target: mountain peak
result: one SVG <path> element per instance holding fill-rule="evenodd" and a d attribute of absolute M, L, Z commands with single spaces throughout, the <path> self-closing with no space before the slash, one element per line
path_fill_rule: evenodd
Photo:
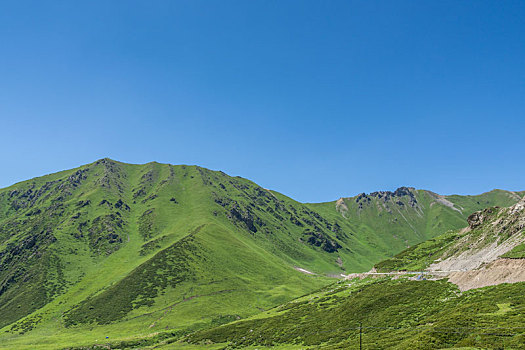
<path fill-rule="evenodd" d="M 114 160 L 107 157 L 99 159 L 94 162 L 95 165 L 104 164 L 114 164 L 118 163 L 118 162 Z"/>
<path fill-rule="evenodd" d="M 400 187 L 393 191 L 379 191 L 371 192 L 370 194 L 362 193 L 355 197 L 355 201 L 358 202 L 362 199 L 368 200 L 372 197 L 378 199 L 382 199 L 383 201 L 387 201 L 395 198 L 407 196 L 411 198 L 415 198 L 415 188 L 411 187 Z"/>

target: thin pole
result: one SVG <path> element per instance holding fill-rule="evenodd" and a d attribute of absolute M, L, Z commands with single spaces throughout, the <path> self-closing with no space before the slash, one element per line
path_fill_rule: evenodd
<path fill-rule="evenodd" d="M 359 322 L 359 349 L 362 350 L 362 322 Z"/>

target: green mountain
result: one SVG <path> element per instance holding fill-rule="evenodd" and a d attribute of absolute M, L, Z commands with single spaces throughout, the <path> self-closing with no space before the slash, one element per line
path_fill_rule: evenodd
<path fill-rule="evenodd" d="M 349 198 L 342 198 L 335 202 L 311 204 L 311 208 L 327 218 L 343 217 L 350 228 L 350 233 L 359 237 L 359 241 L 371 248 L 365 256 L 369 259 L 380 261 L 417 243 L 422 242 L 450 230 L 461 228 L 465 226 L 467 217 L 474 212 L 492 206 L 506 207 L 514 204 L 522 198 L 525 192 L 515 192 L 496 190 L 475 196 L 462 196 L 456 195 L 444 196 L 425 190 L 417 190 L 412 188 L 402 187 L 393 192 L 386 191 L 363 194 Z"/>
<path fill-rule="evenodd" d="M 185 339 L 195 345 L 218 344 L 234 348 L 255 347 L 276 347 L 294 349 L 358 349 L 361 345 L 363 349 L 525 349 L 525 254 L 525 199 L 510 208 L 489 208 L 469 216 L 469 226 L 462 230 L 445 234 L 420 244 L 376 265 L 379 271 L 398 271 L 390 275 L 371 273 L 340 281 L 315 292 L 245 320 L 193 333 Z"/>
<path fill-rule="evenodd" d="M 248 180 L 195 166 L 157 164 L 133 165 L 102 159 L 92 164 L 22 182 L 0 191 L 0 348 L 62 348 L 73 345 L 87 345 L 115 339 L 128 342 L 174 337 L 198 329 L 207 328 L 251 316 L 322 287 L 332 280 L 327 276 L 368 270 L 383 259 L 391 257 L 407 247 L 449 230 L 463 227 L 470 212 L 494 205 L 506 206 L 516 203 L 523 194 L 497 190 L 478 196 L 440 196 L 428 191 L 401 188 L 393 192 L 378 192 L 321 204 L 302 204 L 274 191 L 267 190 Z"/>

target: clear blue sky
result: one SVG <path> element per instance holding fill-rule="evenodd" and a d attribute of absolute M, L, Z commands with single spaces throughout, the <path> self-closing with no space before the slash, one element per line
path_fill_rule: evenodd
<path fill-rule="evenodd" d="M 302 201 L 325 201 L 376 190 L 391 190 L 403 185 L 432 190 L 441 193 L 479 193 L 495 188 L 525 191 L 525 1 L 283 1 L 193 1 L 28 1 L 18 0 L 0 2 L 0 188 L 40 175 L 78 166 L 105 157 L 132 163 L 155 161 L 176 164 L 195 164 L 241 176 Z"/>

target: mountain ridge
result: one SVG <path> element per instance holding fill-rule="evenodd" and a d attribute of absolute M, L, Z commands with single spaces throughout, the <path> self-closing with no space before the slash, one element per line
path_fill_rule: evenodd
<path fill-rule="evenodd" d="M 510 203 L 516 199 L 503 190 L 476 196 L 454 196 L 450 202 L 465 209 L 461 213 L 436 200 L 428 191 L 402 188 L 393 196 L 384 192 L 342 199 L 347 210 L 344 216 L 337 208 L 337 201 L 324 203 L 300 203 L 278 192 L 265 189 L 249 180 L 196 166 L 163 164 L 154 162 L 136 166 L 104 158 L 83 166 L 20 182 L 0 190 L 0 315 L 1 332 L 19 347 L 26 341 L 43 336 L 51 343 L 58 340 L 53 333 L 68 334 L 65 339 L 89 328 L 84 343 L 90 344 L 107 331 L 119 338 L 133 333 L 139 336 L 166 330 L 183 331 L 244 318 L 321 287 L 329 281 L 323 275 L 337 275 L 354 271 L 367 271 L 376 263 L 443 231 L 465 226 L 467 210 Z M 313 276 L 302 273 L 301 269 L 314 272 Z"/>
<path fill-rule="evenodd" d="M 436 195 L 441 197 L 460 196 L 479 196 L 499 191 L 517 195 L 523 197 L 525 194 L 525 190 L 507 190 L 499 188 L 490 189 L 483 192 L 473 194 L 467 193 L 462 193 L 440 194 L 432 190 L 406 185 L 402 185 L 394 189 L 387 189 L 375 190 L 371 192 L 360 192 L 353 195 L 340 196 L 339 198 L 333 200 L 321 201 L 298 201 L 303 204 L 317 204 L 332 203 L 342 199 L 351 199 L 363 194 L 368 195 L 380 193 L 394 193 L 398 190 L 403 189 L 422 190 Z M 210 168 L 196 164 L 187 164 L 183 163 L 179 164 L 175 164 L 156 161 L 152 161 L 144 163 L 130 163 L 113 159 L 109 157 L 103 157 L 92 162 L 67 169 L 35 176 L 27 180 L 21 180 L 0 188 L 0 190 L 4 190 L 10 188 L 27 181 L 34 180 L 53 175 L 55 175 L 80 169 L 86 166 L 102 161 L 107 161 L 127 165 L 145 166 L 152 164 L 178 166 L 199 167 L 210 171 L 214 171 L 226 174 L 224 171 Z M 236 178 L 248 179 L 249 178 L 239 175 L 227 175 Z M 292 199 L 292 196 L 282 193 L 282 194 Z M 265 189 L 272 191 L 277 191 L 266 188 Z"/>

